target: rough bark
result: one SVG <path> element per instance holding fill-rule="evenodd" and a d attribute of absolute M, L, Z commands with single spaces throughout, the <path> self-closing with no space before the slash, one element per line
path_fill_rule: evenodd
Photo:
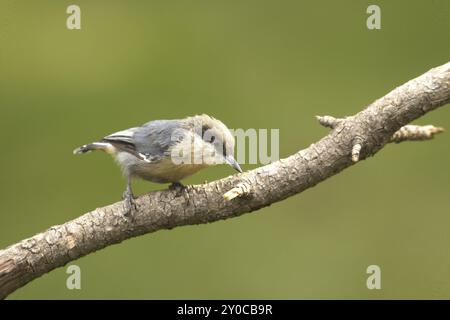
<path fill-rule="evenodd" d="M 357 114 L 343 119 L 335 119 L 331 117 L 323 117 L 324 122 L 330 122 L 331 132 L 319 141 L 289 157 L 256 169 L 206 184 L 192 186 L 181 192 L 174 190 L 163 190 L 142 195 L 136 200 L 137 209 L 133 216 L 125 215 L 123 201 L 96 209 L 62 225 L 54 226 L 43 232 L 0 251 L 0 298 L 4 298 L 9 294 L 34 279 L 56 268 L 87 254 L 132 237 L 163 229 L 170 229 L 180 226 L 207 223 L 239 216 L 245 213 L 254 211 L 303 191 L 334 175 L 358 161 L 373 155 L 394 138 L 394 134 L 402 127 L 425 114 L 450 101 L 450 62 L 439 67 L 435 68 L 395 89 L 385 96 L 379 99 Z"/>

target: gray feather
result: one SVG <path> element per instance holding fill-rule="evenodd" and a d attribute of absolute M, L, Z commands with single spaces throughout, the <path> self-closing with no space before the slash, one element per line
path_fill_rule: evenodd
<path fill-rule="evenodd" d="M 172 138 L 177 129 L 180 130 L 181 120 L 155 120 L 147 123 L 142 126 L 128 129 L 111 134 L 102 139 L 102 141 L 109 142 L 116 146 L 120 150 L 125 151 L 147 162 L 151 162 L 159 160 L 165 156 L 170 154 L 169 149 L 171 145 L 176 142 Z M 178 140 L 182 139 L 180 136 Z"/>
<path fill-rule="evenodd" d="M 144 155 L 153 157 L 157 159 L 169 154 L 169 147 L 176 142 L 172 138 L 175 134 L 175 130 L 180 129 L 180 120 L 156 120 L 147 123 L 137 129 L 134 134 L 133 139 L 133 144 L 135 145 L 136 151 Z"/>
<path fill-rule="evenodd" d="M 131 128 L 117 132 L 114 133 L 103 138 L 103 140 L 114 141 L 119 141 L 133 144 L 133 138 L 134 134 L 138 128 L 136 126 L 135 128 Z"/>

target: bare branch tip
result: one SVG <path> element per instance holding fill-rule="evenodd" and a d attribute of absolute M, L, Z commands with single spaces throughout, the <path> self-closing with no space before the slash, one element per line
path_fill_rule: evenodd
<path fill-rule="evenodd" d="M 445 128 L 441 127 L 434 127 L 434 134 L 437 134 L 445 132 Z"/>
<path fill-rule="evenodd" d="M 321 125 L 325 127 L 333 129 L 334 128 L 343 120 L 330 116 L 326 115 L 324 116 L 316 116 L 316 118 Z"/>

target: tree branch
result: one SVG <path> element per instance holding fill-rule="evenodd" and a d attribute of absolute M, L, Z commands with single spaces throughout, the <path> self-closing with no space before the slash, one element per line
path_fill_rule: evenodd
<path fill-rule="evenodd" d="M 435 68 L 395 89 L 385 96 L 379 99 L 357 114 L 343 119 L 337 119 L 327 116 L 318 119 L 321 123 L 331 128 L 331 132 L 319 141 L 289 157 L 256 169 L 206 184 L 192 186 L 181 192 L 167 190 L 157 191 L 142 195 L 136 200 L 137 209 L 132 217 L 124 215 L 123 201 L 102 208 L 98 208 L 62 225 L 54 226 L 46 231 L 24 240 L 0 251 L 0 298 L 4 298 L 9 294 L 36 278 L 75 259 L 129 238 L 164 229 L 170 229 L 180 226 L 207 223 L 239 216 L 245 213 L 254 211 L 301 192 L 338 173 L 356 162 L 373 155 L 381 149 L 386 143 L 404 141 L 418 136 L 430 138 L 440 130 L 423 127 L 412 131 L 410 126 L 397 131 L 412 121 L 433 110 L 450 102 L 450 63 Z"/>
<path fill-rule="evenodd" d="M 405 125 L 393 134 L 388 142 L 392 142 L 399 143 L 404 141 L 427 140 L 433 139 L 435 135 L 444 132 L 444 128 L 438 127 L 431 125 L 424 126 L 412 125 Z M 334 129 L 338 125 L 344 122 L 346 119 L 341 119 L 335 118 L 331 116 L 316 116 L 320 124 L 326 127 Z M 360 154 L 362 147 L 361 143 L 363 142 L 361 137 L 356 137 L 353 145 L 351 154 L 353 162 L 358 162 Z"/>

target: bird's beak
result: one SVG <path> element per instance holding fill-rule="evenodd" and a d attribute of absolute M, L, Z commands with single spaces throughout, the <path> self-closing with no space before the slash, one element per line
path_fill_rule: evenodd
<path fill-rule="evenodd" d="M 230 156 L 225 157 L 225 159 L 226 163 L 230 165 L 232 167 L 239 172 L 242 172 L 242 170 L 237 162 L 233 157 L 233 156 L 230 155 Z"/>

